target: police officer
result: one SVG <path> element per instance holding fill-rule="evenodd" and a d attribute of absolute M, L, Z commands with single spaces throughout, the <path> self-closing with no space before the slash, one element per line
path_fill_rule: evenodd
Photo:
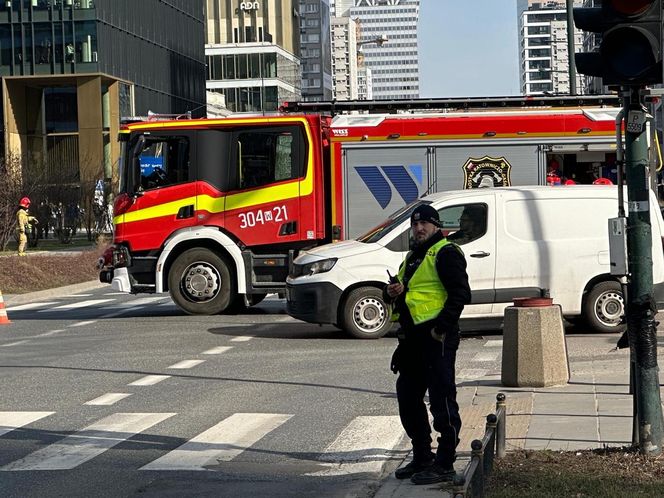
<path fill-rule="evenodd" d="M 411 215 L 411 226 L 413 237 L 413 247 L 401 264 L 396 281 L 387 285 L 384 291 L 384 298 L 393 304 L 394 315 L 402 327 L 398 332 L 399 344 L 392 358 L 391 370 L 399 375 L 396 385 L 400 417 L 404 428 L 411 440 L 413 451 L 413 461 L 396 471 L 395 476 L 399 479 L 410 478 L 414 484 L 428 484 L 451 480 L 455 475 L 453 464 L 455 460 L 461 423 L 456 397 L 455 370 L 456 352 L 460 343 L 458 321 L 465 304 L 470 302 L 470 291 L 464 255 L 457 245 L 445 239 L 440 229 L 439 213 L 430 205 L 424 204 L 417 207 Z M 437 453 L 432 452 L 431 429 L 424 399 L 428 390 L 434 429 L 439 433 Z"/>
<path fill-rule="evenodd" d="M 26 256 L 25 250 L 27 245 L 27 231 L 31 228 L 30 224 L 33 223 L 38 224 L 38 220 L 27 213 L 30 205 L 30 199 L 27 197 L 23 197 L 19 202 L 19 206 L 17 212 L 17 228 L 19 233 L 18 256 Z"/>

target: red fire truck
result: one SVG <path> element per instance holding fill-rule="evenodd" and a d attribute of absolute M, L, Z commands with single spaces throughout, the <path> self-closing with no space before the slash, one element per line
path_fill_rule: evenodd
<path fill-rule="evenodd" d="M 615 122 L 618 100 L 611 96 L 555 97 L 313 103 L 286 103 L 278 115 L 236 115 L 221 119 L 149 120 L 125 125 L 120 136 L 122 148 L 119 191 L 114 204 L 114 243 L 100 261 L 100 281 L 110 283 L 116 290 L 134 293 L 169 293 L 176 304 L 188 314 L 213 314 L 259 302 L 268 293 L 283 293 L 291 262 L 301 249 L 360 235 L 398 209 L 425 194 L 443 190 L 491 186 L 547 184 L 547 175 L 589 184 L 599 177 L 610 178 L 615 174 Z"/>

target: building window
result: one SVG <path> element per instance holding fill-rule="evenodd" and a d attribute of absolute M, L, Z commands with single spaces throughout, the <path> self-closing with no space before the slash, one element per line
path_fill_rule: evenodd
<path fill-rule="evenodd" d="M 78 131 L 77 114 L 78 116 L 76 87 L 54 87 L 44 89 L 46 128 L 46 133 L 71 133 Z"/>

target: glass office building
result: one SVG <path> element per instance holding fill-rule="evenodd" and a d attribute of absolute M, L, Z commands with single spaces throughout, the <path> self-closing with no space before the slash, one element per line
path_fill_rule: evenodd
<path fill-rule="evenodd" d="M 118 132 L 121 118 L 152 112 L 174 114 L 191 112 L 193 116 L 205 116 L 204 0 L 0 0 L 0 74 L 3 94 L 2 105 L 4 140 L 4 157 L 20 157 L 24 163 L 42 167 L 36 174 L 42 175 L 46 183 L 59 181 L 76 182 L 111 180 L 119 155 Z"/>

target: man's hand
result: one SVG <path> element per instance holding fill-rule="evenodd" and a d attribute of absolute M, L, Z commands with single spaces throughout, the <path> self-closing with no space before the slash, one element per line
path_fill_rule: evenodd
<path fill-rule="evenodd" d="M 445 333 L 442 329 L 438 327 L 433 327 L 435 328 L 431 329 L 431 334 L 432 338 L 438 341 L 443 342 L 445 338 Z"/>
<path fill-rule="evenodd" d="M 398 296 L 404 292 L 404 285 L 401 283 L 394 283 L 388 285 L 386 290 L 389 297 L 394 298 Z"/>
<path fill-rule="evenodd" d="M 390 366 L 391 371 L 395 374 L 399 372 L 401 357 L 400 345 L 398 345 L 392 356 Z"/>

